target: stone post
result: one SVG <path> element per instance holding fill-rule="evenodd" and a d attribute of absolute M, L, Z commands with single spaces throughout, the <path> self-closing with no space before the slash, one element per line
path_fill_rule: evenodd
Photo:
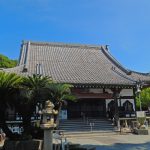
<path fill-rule="evenodd" d="M 44 150 L 53 150 L 53 131 L 49 129 L 45 129 L 44 132 Z"/>
<path fill-rule="evenodd" d="M 48 101 L 45 102 L 45 109 L 42 110 L 43 118 L 41 125 L 40 125 L 41 127 L 44 131 L 44 150 L 53 150 L 53 130 L 55 126 L 56 128 L 56 124 L 54 122 L 54 115 L 58 114 L 58 111 L 54 110 L 53 107 L 54 109 L 54 104 L 48 100 Z"/>

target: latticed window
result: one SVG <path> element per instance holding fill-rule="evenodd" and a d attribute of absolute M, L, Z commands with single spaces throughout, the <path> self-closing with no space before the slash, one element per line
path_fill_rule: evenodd
<path fill-rule="evenodd" d="M 130 112 L 134 111 L 133 110 L 133 104 L 129 101 L 128 100 L 123 104 L 125 111 Z"/>

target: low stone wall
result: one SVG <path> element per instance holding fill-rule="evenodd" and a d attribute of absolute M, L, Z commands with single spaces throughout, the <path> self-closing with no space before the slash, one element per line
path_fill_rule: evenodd
<path fill-rule="evenodd" d="M 134 129 L 134 133 L 140 135 L 148 135 L 149 134 L 147 129 Z"/>
<path fill-rule="evenodd" d="M 41 140 L 32 140 L 18 141 L 14 141 L 6 140 L 4 145 L 4 149 L 7 150 L 42 150 L 43 145 L 43 141 Z"/>

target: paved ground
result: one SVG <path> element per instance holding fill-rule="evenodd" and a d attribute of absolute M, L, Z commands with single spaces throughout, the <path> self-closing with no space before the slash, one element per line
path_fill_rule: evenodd
<path fill-rule="evenodd" d="M 150 135 L 111 135 L 109 136 L 104 136 L 86 137 L 73 137 L 68 139 L 70 142 L 79 144 L 84 145 L 92 145 L 96 146 L 96 150 L 150 150 Z"/>

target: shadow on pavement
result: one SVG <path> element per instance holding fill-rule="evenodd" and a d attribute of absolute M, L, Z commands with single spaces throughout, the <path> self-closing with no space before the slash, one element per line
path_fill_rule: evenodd
<path fill-rule="evenodd" d="M 148 143 L 134 144 L 122 143 L 118 143 L 111 145 L 95 145 L 96 149 L 97 150 L 150 150 L 150 142 L 146 142 Z"/>

